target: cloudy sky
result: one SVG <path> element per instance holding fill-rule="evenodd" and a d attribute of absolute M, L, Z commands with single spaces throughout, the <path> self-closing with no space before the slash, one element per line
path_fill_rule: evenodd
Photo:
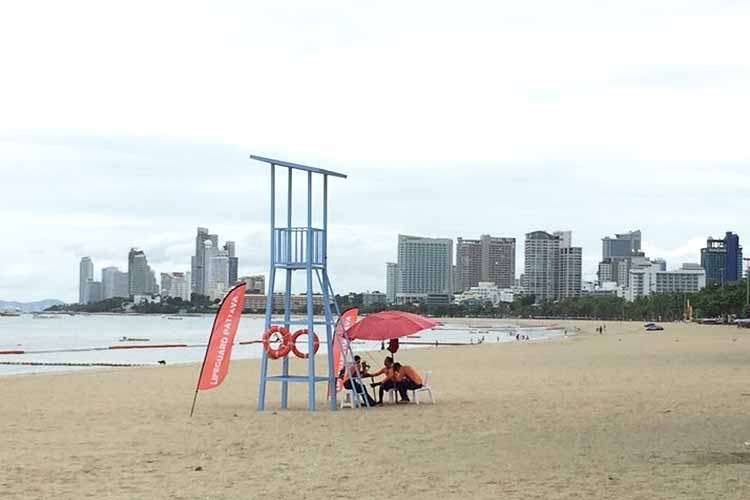
<path fill-rule="evenodd" d="M 574 243 L 584 247 L 584 274 L 594 277 L 603 236 L 640 227 L 648 256 L 665 258 L 670 268 L 697 259 L 705 238 L 731 229 L 747 239 L 750 174 L 748 123 L 750 115 L 750 2 L 739 0 L 520 1 L 454 2 L 247 1 L 227 2 L 70 2 L 14 2 L 0 8 L 0 210 L 4 243 L 0 248 L 0 300 L 77 299 L 78 260 L 89 254 L 97 267 L 126 264 L 129 246 L 143 247 L 157 272 L 188 270 L 196 226 L 204 226 L 237 243 L 242 273 L 267 271 L 268 168 L 247 158 L 254 153 L 346 172 L 349 179 L 331 179 L 331 276 L 337 292 L 385 288 L 385 262 L 395 259 L 397 233 L 472 238 L 484 233 L 518 238 L 518 275 L 522 270 L 524 233 L 534 230 L 573 230 Z"/>

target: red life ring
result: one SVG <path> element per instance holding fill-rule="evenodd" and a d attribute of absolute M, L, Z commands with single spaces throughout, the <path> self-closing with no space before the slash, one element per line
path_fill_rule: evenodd
<path fill-rule="evenodd" d="M 302 352 L 296 347 L 296 342 L 299 337 L 308 333 L 308 329 L 300 329 L 295 332 L 291 337 L 291 349 L 294 354 L 298 357 L 302 359 L 307 359 L 310 354 Z M 313 354 L 317 353 L 319 348 L 320 343 L 317 334 L 313 333 Z"/>
<path fill-rule="evenodd" d="M 276 359 L 286 356 L 289 352 L 291 348 L 290 343 L 290 333 L 284 326 L 274 325 L 264 332 L 262 340 L 264 348 L 269 358 Z M 279 334 L 281 337 L 281 344 L 275 348 L 271 347 L 271 337 L 275 334 Z"/>

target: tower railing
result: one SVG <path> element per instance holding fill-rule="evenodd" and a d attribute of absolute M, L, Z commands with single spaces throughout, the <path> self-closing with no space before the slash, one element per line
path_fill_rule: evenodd
<path fill-rule="evenodd" d="M 291 228 L 274 228 L 274 246 L 273 257 L 275 265 L 286 267 L 305 267 L 307 264 L 308 240 L 311 240 L 312 245 L 311 265 L 315 267 L 322 267 L 324 264 L 324 230 L 317 228 L 297 227 Z"/>

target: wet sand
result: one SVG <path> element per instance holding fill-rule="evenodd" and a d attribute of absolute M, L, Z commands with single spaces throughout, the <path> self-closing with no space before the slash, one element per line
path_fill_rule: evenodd
<path fill-rule="evenodd" d="M 730 327 L 665 324 L 665 332 L 645 333 L 641 323 L 608 323 L 605 335 L 595 334 L 596 322 L 543 322 L 561 325 L 579 335 L 552 340 L 402 351 L 397 358 L 421 371 L 432 370 L 437 405 L 388 405 L 367 411 L 349 410 L 330 412 L 325 403 L 325 385 L 320 385 L 319 412 L 306 412 L 306 386 L 295 386 L 290 395 L 291 410 L 278 412 L 278 385 L 269 383 L 269 410 L 256 413 L 258 361 L 236 361 L 224 386 L 200 394 L 195 417 L 188 418 L 198 366 L 187 365 L 0 377 L 0 498 L 6 500 L 42 498 L 97 499 L 379 498 L 392 494 L 410 498 L 473 498 L 742 499 L 750 492 L 750 416 L 750 331 Z"/>

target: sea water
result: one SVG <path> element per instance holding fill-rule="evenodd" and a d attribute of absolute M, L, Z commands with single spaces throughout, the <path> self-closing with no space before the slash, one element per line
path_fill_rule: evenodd
<path fill-rule="evenodd" d="M 202 362 L 213 322 L 213 316 L 204 315 L 172 317 L 157 315 L 57 315 L 49 319 L 35 318 L 29 314 L 16 317 L 0 317 L 0 350 L 24 350 L 26 354 L 0 355 L 0 362 L 85 363 L 152 364 L 163 361 L 168 364 Z M 446 342 L 477 343 L 483 340 L 491 343 L 516 341 L 515 334 L 519 332 L 533 340 L 563 335 L 563 331 L 538 328 L 524 328 L 520 331 L 517 326 L 497 324 L 491 327 L 473 328 L 456 323 L 419 333 L 420 338 L 401 339 L 410 342 Z M 263 317 L 243 315 L 235 341 L 259 340 L 263 332 L 264 321 Z M 120 342 L 121 337 L 147 338 L 153 344 L 186 343 L 190 347 L 111 350 L 106 349 L 113 345 L 140 344 L 144 342 Z M 0 375 L 66 370 L 91 369 L 87 367 L 0 365 Z M 232 359 L 260 358 L 262 348 L 260 344 L 244 345 L 234 344 Z M 354 351 L 375 351 L 381 348 L 381 342 L 355 342 Z M 299 350 L 306 351 L 306 337 L 301 337 L 302 343 Z M 319 354 L 326 352 L 325 344 L 321 344 Z M 403 345 L 407 348 L 420 346 Z"/>

